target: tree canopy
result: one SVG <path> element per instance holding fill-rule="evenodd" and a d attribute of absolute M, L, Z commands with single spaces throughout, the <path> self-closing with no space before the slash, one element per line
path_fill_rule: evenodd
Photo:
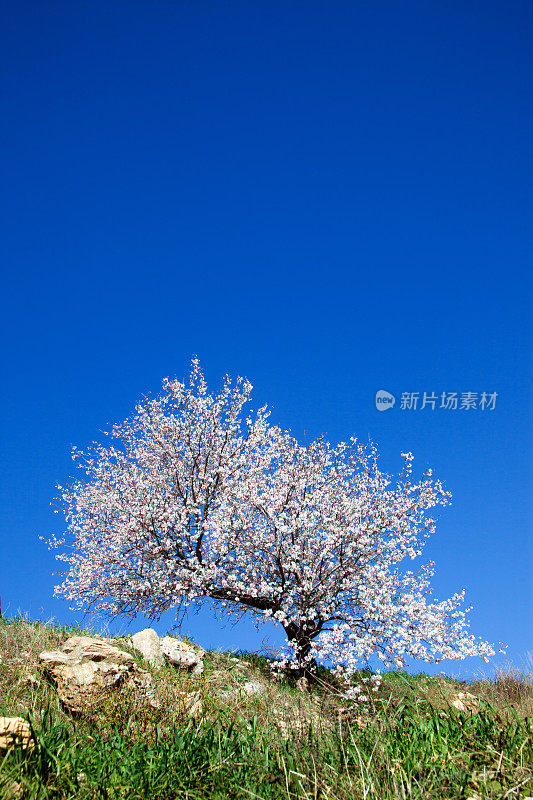
<path fill-rule="evenodd" d="M 178 615 L 200 599 L 210 599 L 219 610 L 236 619 L 247 613 L 259 624 L 272 620 L 283 626 L 287 637 L 287 663 L 306 669 L 325 659 L 350 672 L 375 654 L 388 666 L 403 666 L 407 656 L 429 661 L 495 654 L 492 646 L 468 634 L 467 611 L 460 610 L 464 590 L 445 601 L 429 601 L 434 564 L 423 565 L 417 574 L 394 567 L 406 557 L 419 557 L 426 538 L 435 531 L 435 518 L 426 514 L 432 507 L 448 505 L 451 496 L 427 468 L 418 483 L 411 482 L 413 454 L 402 453 L 403 467 L 395 482 L 379 470 L 375 444 L 361 445 L 354 437 L 333 447 L 323 438 L 302 446 L 290 433 L 270 424 L 266 405 L 244 417 L 243 406 L 250 400 L 251 384 L 244 378 L 226 379 L 220 394 L 209 394 L 197 357 L 193 359 L 188 383 L 165 379 L 160 396 L 138 403 L 133 416 L 107 432 L 111 445 L 92 444 L 85 454 L 73 446 L 73 459 L 86 475 L 67 488 L 59 487 L 74 553 L 57 555 L 70 566 L 64 582 L 56 587 L 55 594 L 113 615 L 142 613 L 153 620 L 173 606 Z M 67 537 L 49 542 L 52 547 L 64 546 Z"/>

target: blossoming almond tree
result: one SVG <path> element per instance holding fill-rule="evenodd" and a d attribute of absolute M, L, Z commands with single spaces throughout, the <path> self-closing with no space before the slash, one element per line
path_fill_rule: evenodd
<path fill-rule="evenodd" d="M 467 634 L 466 612 L 457 609 L 464 599 L 464 591 L 443 602 L 428 602 L 433 564 L 423 567 L 417 575 L 392 568 L 404 558 L 420 556 L 424 541 L 435 529 L 435 519 L 425 515 L 430 508 L 448 504 L 450 496 L 428 468 L 418 483 L 411 483 L 412 454 L 402 454 L 405 464 L 395 484 L 378 470 L 376 446 L 358 444 L 355 438 L 334 448 L 322 438 L 304 447 L 289 434 L 269 424 L 266 406 L 243 419 L 242 408 L 250 398 L 251 383 L 239 377 L 233 387 L 227 375 L 221 394 L 209 395 L 197 358 L 193 359 L 189 385 L 165 379 L 160 397 L 137 404 L 136 414 L 107 433 L 121 447 L 93 445 L 85 455 L 73 447 L 73 458 L 88 476 L 62 492 L 69 532 L 74 540 L 74 554 L 57 556 L 70 565 L 66 579 L 54 592 L 96 610 L 157 618 L 172 606 L 183 612 L 191 604 L 206 597 L 234 619 L 249 613 L 257 624 L 271 619 L 282 625 L 287 635 L 288 663 L 312 675 L 319 659 L 332 662 L 341 671 L 354 672 L 360 662 L 376 654 L 387 665 L 403 666 L 406 655 L 428 661 L 479 655 L 488 660 L 493 647 Z M 51 539 L 51 547 L 65 545 L 65 539 Z"/>

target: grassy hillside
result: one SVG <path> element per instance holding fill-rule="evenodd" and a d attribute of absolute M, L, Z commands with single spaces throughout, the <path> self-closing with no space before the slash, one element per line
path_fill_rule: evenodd
<path fill-rule="evenodd" d="M 318 683 L 308 694 L 299 690 L 289 678 L 273 679 L 269 659 L 251 654 L 206 653 L 204 675 L 194 679 L 170 667 L 153 670 L 126 643 L 115 642 L 153 674 L 156 702 L 109 691 L 78 720 L 63 711 L 53 687 L 46 682 L 37 662 L 40 651 L 58 648 L 69 636 L 95 633 L 20 619 L 0 620 L 0 716 L 21 716 L 30 721 L 36 742 L 32 750 L 10 750 L 0 761 L 0 798 L 171 799 L 266 798 L 307 798 L 333 800 L 498 798 L 505 800 L 533 797 L 533 676 L 509 671 L 492 680 L 463 683 L 446 678 L 387 671 L 377 692 L 368 691 L 368 700 L 358 705 L 342 697 L 345 689 L 326 669 L 321 669 Z M 480 698 L 479 712 L 459 712 L 449 705 L 457 691 L 468 691 Z M 185 692 L 199 691 L 204 714 L 189 720 L 183 701 Z M 264 685 L 264 692 L 247 696 L 241 688 L 250 681 Z M 370 672 L 358 676 L 365 690 Z"/>

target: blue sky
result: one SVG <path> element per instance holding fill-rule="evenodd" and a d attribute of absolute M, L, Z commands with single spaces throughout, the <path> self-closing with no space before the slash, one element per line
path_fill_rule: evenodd
<path fill-rule="evenodd" d="M 254 385 L 253 408 L 269 403 L 273 420 L 303 441 L 325 433 L 332 445 L 353 436 L 377 442 L 383 470 L 395 475 L 402 467 L 401 451 L 413 451 L 415 478 L 429 464 L 453 495 L 453 506 L 441 509 L 437 531 L 413 566 L 435 559 L 434 595 L 441 600 L 464 588 L 474 635 L 509 648 L 486 665 L 476 658 L 409 667 L 469 677 L 510 661 L 520 668 L 533 648 L 532 634 L 530 273 L 532 261 L 532 9 L 526 2 L 254 2 L 184 1 L 29 2 L 8 0 L 2 4 L 2 169 L 1 220 L 3 387 L 0 397 L 2 451 L 0 593 L 4 615 L 87 623 L 52 594 L 61 565 L 38 537 L 62 533 L 64 522 L 50 507 L 60 485 L 76 474 L 69 452 L 73 443 L 82 449 L 131 412 L 144 393 L 158 393 L 164 376 L 186 378 L 192 354 L 198 354 L 210 388 L 219 389 L 224 373 L 247 376 Z M 281 628 L 223 627 L 205 612 L 186 621 L 183 628 L 208 647 L 259 649 L 266 635 L 272 647 L 282 643 Z M 401 393 L 497 392 L 494 409 L 401 409 Z M 393 409 L 379 413 L 373 399 L 380 388 L 398 398 Z M 137 630 L 148 622 L 116 620 L 110 630 Z M 162 634 L 172 623 L 171 612 L 153 626 Z"/>

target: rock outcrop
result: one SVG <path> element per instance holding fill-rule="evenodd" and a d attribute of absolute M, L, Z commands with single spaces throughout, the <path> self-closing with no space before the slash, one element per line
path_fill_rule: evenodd
<path fill-rule="evenodd" d="M 80 714 L 99 699 L 103 691 L 112 687 L 144 693 L 148 698 L 152 698 L 152 688 L 150 675 L 136 665 L 132 656 L 111 645 L 99 637 L 75 636 L 68 639 L 59 650 L 40 653 L 39 658 L 45 675 L 54 684 L 63 705 L 75 714 Z"/>

